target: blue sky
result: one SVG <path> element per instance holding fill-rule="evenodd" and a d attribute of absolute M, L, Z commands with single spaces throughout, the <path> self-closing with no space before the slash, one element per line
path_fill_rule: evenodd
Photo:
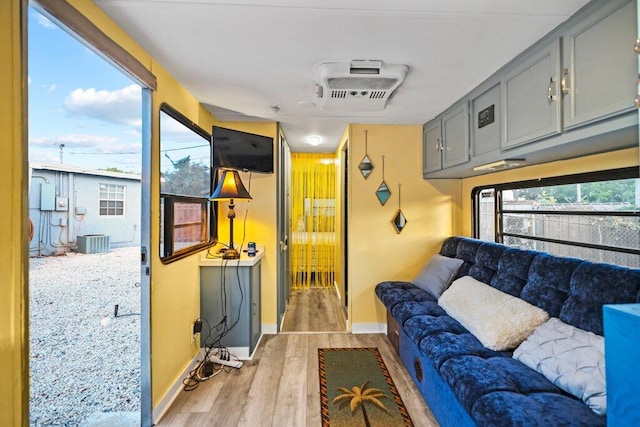
<path fill-rule="evenodd" d="M 98 169 L 115 167 L 127 172 L 140 173 L 141 153 L 141 88 L 128 77 L 36 11 L 30 8 L 29 15 L 29 62 L 28 66 L 29 86 L 29 161 L 56 165 L 60 163 L 60 144 L 64 144 L 62 162 L 67 165 Z"/>

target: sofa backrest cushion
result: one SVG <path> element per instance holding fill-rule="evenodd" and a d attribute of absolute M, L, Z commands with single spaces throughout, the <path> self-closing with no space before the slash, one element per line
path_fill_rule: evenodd
<path fill-rule="evenodd" d="M 543 253 L 537 253 L 530 265 L 527 282 L 521 292 L 520 297 L 529 303 L 534 304 L 543 309 L 552 317 L 560 317 L 560 312 L 564 303 L 568 296 L 570 291 L 570 281 L 574 270 L 582 261 L 577 259 L 558 257 Z"/>
<path fill-rule="evenodd" d="M 585 261 L 576 267 L 571 277 L 569 295 L 561 309 L 559 318 L 564 322 L 595 333 L 603 336 L 603 317 L 602 304 L 618 304 L 640 302 L 640 270 L 605 264 L 598 264 Z"/>

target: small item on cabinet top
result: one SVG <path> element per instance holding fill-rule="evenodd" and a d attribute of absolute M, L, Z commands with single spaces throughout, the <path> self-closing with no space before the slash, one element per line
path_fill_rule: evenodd
<path fill-rule="evenodd" d="M 248 244 L 247 255 L 251 257 L 256 255 L 256 246 L 255 242 L 249 242 Z"/>

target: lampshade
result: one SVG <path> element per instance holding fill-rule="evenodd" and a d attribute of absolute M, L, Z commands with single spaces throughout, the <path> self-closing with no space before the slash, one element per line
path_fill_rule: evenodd
<path fill-rule="evenodd" d="M 252 198 L 244 186 L 238 172 L 235 170 L 224 170 L 221 179 L 213 193 L 209 198 L 211 200 L 247 199 L 252 199 Z"/>

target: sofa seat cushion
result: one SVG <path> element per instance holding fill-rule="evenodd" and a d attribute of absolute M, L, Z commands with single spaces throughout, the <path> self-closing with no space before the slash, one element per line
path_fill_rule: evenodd
<path fill-rule="evenodd" d="M 414 342 L 416 346 L 419 346 L 422 339 L 429 335 L 434 335 L 446 332 L 457 334 L 464 334 L 469 332 L 458 322 L 448 315 L 444 314 L 439 316 L 423 315 L 414 316 L 404 322 L 403 329 L 409 338 Z"/>
<path fill-rule="evenodd" d="M 452 390 L 458 400 L 470 414 L 474 403 L 483 396 L 495 392 L 508 392 L 524 394 L 540 393 L 544 392 L 549 393 L 564 394 L 564 392 L 550 382 L 542 375 L 530 369 L 514 359 L 502 356 L 487 358 L 487 359 L 473 355 L 450 358 L 439 367 L 439 373 Z"/>
<path fill-rule="evenodd" d="M 426 292 L 412 284 L 408 282 L 402 282 L 393 281 L 389 282 L 383 282 L 377 285 L 375 289 L 376 294 L 388 310 L 390 310 L 397 304 L 401 302 L 412 301 L 416 302 L 431 301 L 435 299 Z"/>
<path fill-rule="evenodd" d="M 509 357 L 503 353 L 497 352 L 484 347 L 476 337 L 469 333 L 456 334 L 449 332 L 443 332 L 438 334 L 430 335 L 425 336 L 421 341 L 419 347 L 421 352 L 428 357 L 436 370 L 439 370 L 443 363 L 452 358 L 463 356 L 477 356 L 484 359 L 503 356 Z"/>
<path fill-rule="evenodd" d="M 556 426 L 595 427 L 606 426 L 606 417 L 597 415 L 584 405 L 581 401 L 568 396 L 555 393 L 540 392 L 529 394 L 516 393 L 509 391 L 497 391 L 480 397 L 474 404 L 470 415 L 478 426 L 512 426 L 541 427 Z"/>
<path fill-rule="evenodd" d="M 392 315 L 399 325 L 403 326 L 407 320 L 413 317 L 423 315 L 436 316 L 446 315 L 445 311 L 436 303 L 438 302 L 434 300 L 432 301 L 422 301 L 418 302 L 414 301 L 408 301 L 397 303 L 390 311 Z"/>

